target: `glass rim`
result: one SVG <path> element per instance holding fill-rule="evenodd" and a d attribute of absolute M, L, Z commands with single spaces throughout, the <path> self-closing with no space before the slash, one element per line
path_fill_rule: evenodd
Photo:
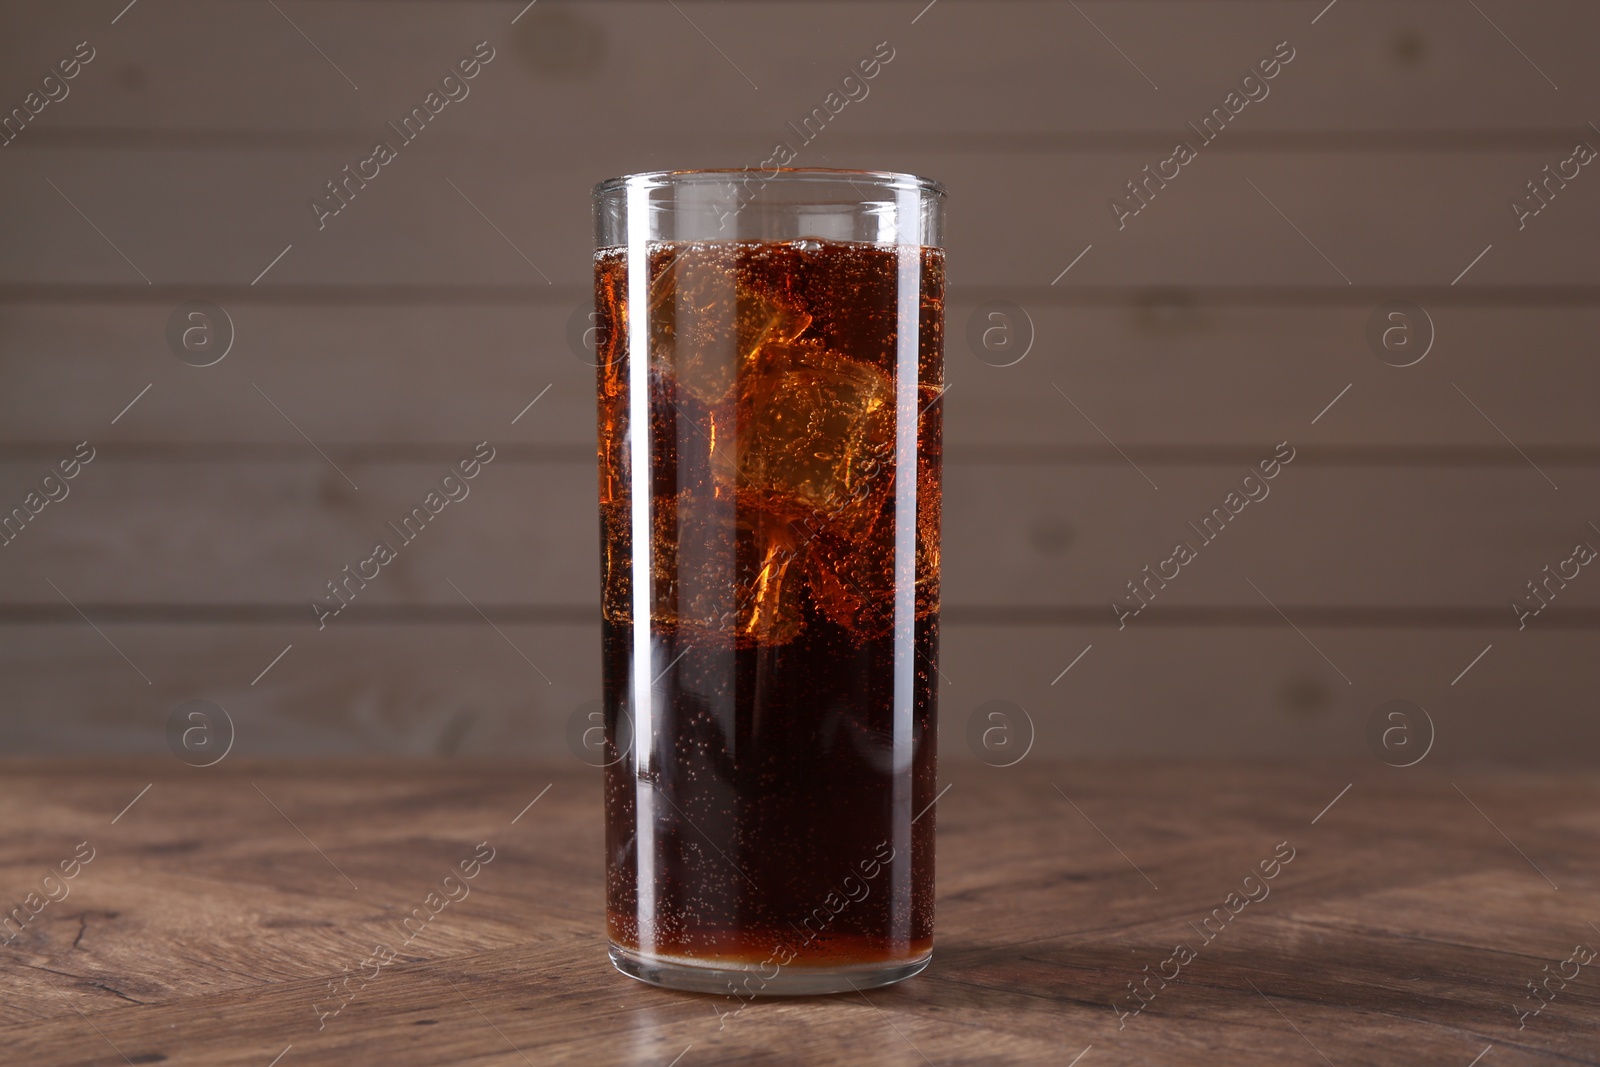
<path fill-rule="evenodd" d="M 933 179 L 903 172 L 825 168 L 776 168 L 774 172 L 748 167 L 648 171 L 616 176 L 597 183 L 593 189 L 594 199 L 599 200 L 634 185 L 655 189 L 684 185 L 720 183 L 739 175 L 755 175 L 764 183 L 844 182 L 864 185 L 877 189 L 919 192 L 941 200 L 948 196 L 943 184 Z"/>

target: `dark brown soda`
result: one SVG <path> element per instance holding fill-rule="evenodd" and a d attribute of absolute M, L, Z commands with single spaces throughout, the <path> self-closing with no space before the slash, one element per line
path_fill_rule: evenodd
<path fill-rule="evenodd" d="M 623 948 L 705 965 L 835 966 L 916 960 L 932 948 L 942 370 L 943 254 L 938 250 L 806 240 L 651 243 L 648 250 L 650 530 L 636 532 L 631 483 L 628 270 L 623 249 L 601 250 L 596 259 L 605 716 L 614 761 L 605 770 L 608 934 Z M 650 557 L 650 736 L 631 737 L 634 648 L 633 551 L 648 538 Z M 639 797 L 654 811 L 650 883 L 638 886 Z M 902 323 L 917 330 L 916 391 L 906 389 L 898 349 Z M 908 420 L 916 420 L 916 466 L 898 469 Z"/>

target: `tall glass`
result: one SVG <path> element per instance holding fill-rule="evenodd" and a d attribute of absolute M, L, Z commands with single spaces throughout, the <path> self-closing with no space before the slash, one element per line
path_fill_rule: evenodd
<path fill-rule="evenodd" d="M 932 953 L 943 328 L 942 187 L 911 175 L 825 170 L 661 172 L 615 178 L 597 185 L 596 301 L 605 722 L 612 761 L 606 770 L 607 916 L 611 958 L 623 973 L 663 986 L 740 995 L 832 992 L 896 982 L 925 968 Z"/>

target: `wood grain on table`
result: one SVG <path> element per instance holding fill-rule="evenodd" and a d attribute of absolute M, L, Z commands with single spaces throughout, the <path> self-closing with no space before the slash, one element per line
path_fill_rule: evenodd
<path fill-rule="evenodd" d="M 602 835 L 598 773 L 575 764 L 381 760 L 294 765 L 230 760 L 205 770 L 152 761 L 11 761 L 0 774 L 0 891 L 9 909 L 61 888 L 0 952 L 0 1062 L 34 1064 L 655 1064 L 771 1063 L 1096 1064 L 1600 1064 L 1600 960 L 1586 967 L 1574 946 L 1600 946 L 1600 785 L 1592 775 L 1283 763 L 1022 764 L 1005 770 L 949 759 L 939 819 L 937 943 L 932 967 L 903 985 L 858 995 L 750 1001 L 660 991 L 618 975 L 606 960 L 602 921 Z M 493 857 L 425 923 L 402 924 L 462 861 L 487 854 Z M 1145 984 L 1142 1011 L 1128 983 L 1177 970 L 1176 980 Z M 44 881 L 63 862 L 75 878 Z M 1539 1001 L 1526 984 L 1549 980 Z"/>

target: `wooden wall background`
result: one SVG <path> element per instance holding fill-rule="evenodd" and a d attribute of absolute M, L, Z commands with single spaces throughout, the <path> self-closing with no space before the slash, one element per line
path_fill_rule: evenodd
<path fill-rule="evenodd" d="M 565 341 L 570 314 L 589 299 L 591 183 L 642 169 L 755 163 L 881 40 L 896 57 L 800 156 L 799 164 L 914 171 L 946 182 L 950 199 L 943 753 L 962 760 L 971 710 L 995 698 L 1027 708 L 1043 753 L 1102 756 L 1359 754 L 1371 711 L 1393 697 L 1421 703 L 1437 727 L 1436 759 L 1598 760 L 1600 576 L 1586 569 L 1520 632 L 1510 602 L 1582 537 L 1600 546 L 1600 445 L 1594 355 L 1600 316 L 1600 168 L 1588 167 L 1519 232 L 1507 201 L 1580 140 L 1600 147 L 1599 13 L 1582 1 L 1302 0 L 964 0 L 810 3 L 407 0 L 100 0 L 7 6 L 0 16 L 0 105 L 10 109 L 81 40 L 96 57 L 0 155 L 0 503 L 8 509 L 83 439 L 97 457 L 0 557 L 0 746 L 10 753 L 161 752 L 169 712 L 196 697 L 228 709 L 241 753 L 562 752 L 568 715 L 599 693 L 592 373 Z M 498 458 L 346 612 L 319 633 L 306 603 L 484 438 Z M 1120 232 L 1106 201 L 1283 40 L 1297 53 L 1270 88 Z M 319 232 L 306 202 L 485 39 L 497 50 L 471 88 Z M 1297 459 L 1147 610 L 1119 633 L 1109 604 L 1281 440 Z M 1372 310 L 1391 298 L 1420 302 L 1438 334 L 1423 362 L 1400 369 L 1378 361 L 1363 337 Z M 169 351 L 165 323 L 180 301 L 204 298 L 226 307 L 237 335 L 225 360 L 196 369 Z M 1037 339 L 1018 365 L 988 366 L 964 342 L 969 316 L 991 299 L 1025 307 Z"/>

